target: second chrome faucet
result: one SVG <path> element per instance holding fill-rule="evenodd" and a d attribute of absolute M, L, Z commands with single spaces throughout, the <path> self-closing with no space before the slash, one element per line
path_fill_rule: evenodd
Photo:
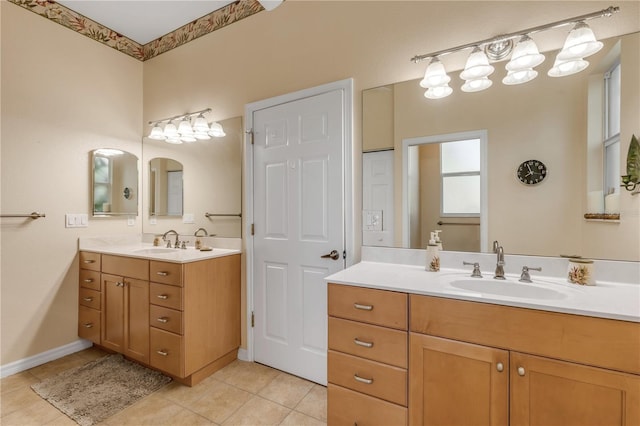
<path fill-rule="evenodd" d="M 505 263 L 504 258 L 504 252 L 503 247 L 499 245 L 498 241 L 493 241 L 493 250 L 497 256 L 496 267 L 494 275 L 494 279 L 505 280 L 504 271 L 504 267 Z"/>

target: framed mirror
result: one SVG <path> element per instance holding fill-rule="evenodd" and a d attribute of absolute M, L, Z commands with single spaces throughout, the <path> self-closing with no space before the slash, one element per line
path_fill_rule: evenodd
<path fill-rule="evenodd" d="M 170 158 L 154 158 L 149 161 L 149 216 L 176 216 L 181 217 L 183 214 L 183 165 L 179 162 Z"/>
<path fill-rule="evenodd" d="M 460 132 L 485 131 L 487 136 L 486 179 L 486 215 L 480 218 L 480 228 L 486 227 L 486 238 L 482 238 L 480 251 L 491 251 L 490 242 L 497 239 L 510 254 L 555 256 L 574 255 L 603 259 L 639 261 L 637 205 L 629 194 L 620 194 L 619 204 L 620 220 L 607 222 L 584 219 L 594 193 L 602 198 L 602 155 L 593 155 L 593 151 L 603 151 L 602 145 L 593 146 L 590 136 L 594 103 L 590 98 L 590 89 L 606 69 L 600 63 L 609 62 L 613 51 L 619 51 L 621 68 L 620 129 L 621 153 L 626 153 L 631 135 L 638 132 L 640 83 L 637 78 L 640 52 L 640 32 L 602 41 L 606 44 L 601 51 L 589 58 L 591 66 L 581 73 L 559 79 L 546 76 L 556 52 L 546 52 L 547 60 L 538 68 L 539 76 L 527 84 L 508 86 L 500 83 L 504 63 L 497 63 L 493 87 L 477 93 L 465 93 L 456 88 L 451 96 L 437 100 L 425 99 L 418 79 L 363 90 L 363 245 L 424 248 L 424 238 L 415 245 L 405 237 L 413 225 L 426 230 L 440 229 L 445 250 L 466 251 L 454 244 L 458 234 L 473 219 L 443 218 L 440 213 L 441 198 L 429 197 L 435 205 L 433 215 L 427 215 L 427 207 L 412 211 L 402 185 L 421 169 L 408 169 L 403 156 L 403 143 L 408 140 L 427 139 Z M 538 160 L 546 169 L 545 179 L 537 184 L 525 184 L 518 179 L 518 167 L 529 160 Z M 370 166 L 368 156 L 386 154 L 386 165 Z M 384 182 L 377 179 L 369 189 L 366 182 L 383 175 L 386 169 L 390 178 Z M 454 70 L 449 70 L 453 85 L 463 84 Z"/>
<path fill-rule="evenodd" d="M 92 212 L 94 216 L 138 215 L 138 157 L 130 153 L 118 149 L 102 148 L 91 152 L 92 171 L 91 176 L 92 198 Z"/>

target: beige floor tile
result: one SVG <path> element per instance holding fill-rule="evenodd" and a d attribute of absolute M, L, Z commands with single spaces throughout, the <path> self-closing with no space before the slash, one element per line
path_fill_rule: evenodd
<path fill-rule="evenodd" d="M 326 426 L 326 423 L 319 420 L 296 411 L 292 411 L 284 420 L 280 425 L 297 426 Z"/>
<path fill-rule="evenodd" d="M 214 379 L 224 382 L 252 393 L 257 393 L 273 380 L 279 373 L 279 371 L 256 363 L 241 361 L 237 360 L 214 374 Z"/>
<path fill-rule="evenodd" d="M 311 390 L 295 408 L 295 410 L 320 420 L 326 423 L 327 417 L 327 394 L 325 386 L 315 385 Z"/>
<path fill-rule="evenodd" d="M 44 400 L 38 397 L 37 401 L 28 403 L 20 409 L 12 412 L 6 416 L 3 409 L 3 415 L 0 422 L 3 426 L 16 426 L 43 425 L 57 418 L 61 415 L 61 412 Z"/>
<path fill-rule="evenodd" d="M 30 373 L 40 380 L 50 377 L 66 370 L 86 364 L 88 361 L 76 354 L 72 354 L 67 356 L 27 370 Z"/>
<path fill-rule="evenodd" d="M 183 410 L 184 408 L 163 398 L 155 395 L 151 395 L 139 401 L 133 405 L 106 419 L 104 423 L 112 426 L 143 425 L 151 425 L 166 424 L 165 422 Z"/>
<path fill-rule="evenodd" d="M 11 392 L 20 389 L 29 387 L 33 384 L 39 381 L 35 376 L 28 372 L 24 371 L 7 377 L 0 380 L 0 385 L 2 396 L 7 392 Z"/>
<path fill-rule="evenodd" d="M 3 418 L 9 414 L 19 410 L 28 409 L 30 406 L 39 402 L 43 402 L 45 401 L 28 386 L 13 391 L 2 394 L 0 405 L 0 414 Z"/>
<path fill-rule="evenodd" d="M 195 402 L 186 404 L 185 407 L 216 423 L 221 424 L 242 407 L 252 398 L 252 394 L 224 383 L 216 381 L 210 381 L 204 394 Z"/>
<path fill-rule="evenodd" d="M 171 417 L 162 422 L 157 423 L 158 425 L 177 426 L 204 426 L 215 425 L 217 424 L 187 409 L 183 409 Z"/>
<path fill-rule="evenodd" d="M 77 423 L 73 420 L 64 414 L 61 413 L 60 415 L 51 421 L 48 422 L 44 425 L 49 426 L 77 426 Z"/>
<path fill-rule="evenodd" d="M 293 408 L 303 399 L 313 386 L 313 383 L 295 376 L 281 372 L 265 387 L 258 393 L 262 397 L 289 408 Z"/>
<path fill-rule="evenodd" d="M 255 396 L 250 400 L 228 419 L 222 424 L 226 426 L 246 426 L 269 425 L 277 425 L 281 423 L 291 411 L 285 407 L 257 396 Z"/>
<path fill-rule="evenodd" d="M 99 348 L 95 347 L 91 347 L 76 353 L 76 355 L 88 361 L 93 361 L 109 355 L 109 353 Z"/>

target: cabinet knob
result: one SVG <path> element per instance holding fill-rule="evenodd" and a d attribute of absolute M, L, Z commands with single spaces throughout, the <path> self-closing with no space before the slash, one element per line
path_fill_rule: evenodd
<path fill-rule="evenodd" d="M 355 344 L 360 346 L 368 348 L 372 348 L 373 346 L 373 342 L 366 342 L 362 341 L 357 338 L 355 338 L 354 341 Z"/>
<path fill-rule="evenodd" d="M 162 323 L 166 323 L 170 320 L 166 317 L 161 317 L 156 319 L 158 320 L 157 321 Z"/>
<path fill-rule="evenodd" d="M 157 295 L 157 298 L 165 300 L 168 299 L 168 295 L 164 294 L 159 294 L 161 295 Z"/>
<path fill-rule="evenodd" d="M 496 364 L 496 368 L 498 372 L 502 372 L 504 371 L 504 367 L 503 363 L 499 362 Z"/>
<path fill-rule="evenodd" d="M 524 367 L 518 367 L 517 371 L 519 376 L 525 376 L 525 371 Z"/>
<path fill-rule="evenodd" d="M 93 324 L 91 323 L 86 323 L 82 324 L 84 326 L 82 327 L 88 328 L 92 328 L 93 326 Z"/>
<path fill-rule="evenodd" d="M 168 276 L 169 274 L 168 272 L 164 271 L 157 271 L 157 275 L 164 276 Z"/>
<path fill-rule="evenodd" d="M 93 297 L 87 297 L 83 298 L 84 301 L 89 302 L 93 301 Z"/>
<path fill-rule="evenodd" d="M 371 305 L 365 305 L 357 303 L 354 303 L 354 308 L 361 310 L 371 311 L 373 308 L 373 306 Z"/>
<path fill-rule="evenodd" d="M 364 378 L 359 376 L 356 374 L 355 373 L 354 378 L 355 380 L 362 383 L 367 384 L 371 384 L 373 383 L 373 379 Z"/>
<path fill-rule="evenodd" d="M 168 352 L 164 350 L 157 350 L 156 353 L 162 356 L 168 356 Z"/>
<path fill-rule="evenodd" d="M 116 285 L 118 287 L 124 287 L 124 283 L 122 282 L 116 282 L 115 286 Z"/>

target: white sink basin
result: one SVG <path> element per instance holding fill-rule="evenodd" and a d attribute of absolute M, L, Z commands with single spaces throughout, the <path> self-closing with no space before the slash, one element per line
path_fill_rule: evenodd
<path fill-rule="evenodd" d="M 455 288 L 471 291 L 475 293 L 490 295 L 498 295 L 510 297 L 516 297 L 530 299 L 562 299 L 567 297 L 566 295 L 553 289 L 533 285 L 519 282 L 479 279 L 461 279 L 452 281 L 450 285 Z"/>
<path fill-rule="evenodd" d="M 158 248 L 147 248 L 143 249 L 133 250 L 132 253 L 137 254 L 147 255 L 160 254 L 171 253 L 179 251 L 179 249 L 156 247 Z"/>

